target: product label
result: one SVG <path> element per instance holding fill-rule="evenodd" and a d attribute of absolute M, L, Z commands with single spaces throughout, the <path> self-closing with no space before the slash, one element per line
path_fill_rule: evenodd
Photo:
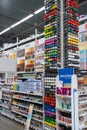
<path fill-rule="evenodd" d="M 64 69 L 60 69 L 59 72 L 59 80 L 62 81 L 64 82 L 62 83 L 71 83 L 71 78 L 74 73 L 74 69 L 72 68 L 68 68 Z"/>

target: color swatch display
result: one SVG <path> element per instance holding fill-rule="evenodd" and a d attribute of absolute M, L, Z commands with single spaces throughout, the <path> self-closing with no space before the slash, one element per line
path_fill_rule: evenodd
<path fill-rule="evenodd" d="M 24 71 L 25 61 L 24 57 L 23 59 L 17 59 L 17 71 L 20 72 L 20 71 Z"/>
<path fill-rule="evenodd" d="M 82 24 L 81 26 L 80 24 L 79 31 L 80 43 L 79 43 L 80 57 L 80 69 L 83 69 L 81 70 L 86 69 L 87 69 L 87 29 L 86 28 L 87 24 Z"/>
<path fill-rule="evenodd" d="M 87 41 L 83 41 L 85 42 L 81 42 L 79 43 L 80 55 L 80 68 L 83 69 L 87 69 Z"/>
<path fill-rule="evenodd" d="M 56 128 L 56 115 L 55 104 L 56 106 L 55 97 L 55 85 L 57 73 L 57 68 L 61 67 L 60 66 L 60 39 L 59 35 L 60 31 L 60 23 L 58 10 L 59 4 L 58 6 L 58 1 L 54 0 L 44 0 L 45 10 L 44 20 L 45 22 L 44 28 L 45 38 L 45 85 L 44 83 L 45 87 L 44 102 L 44 108 L 45 122 L 44 120 L 45 125 L 44 129 L 47 130 L 55 130 Z"/>
<path fill-rule="evenodd" d="M 37 45 L 36 43 L 35 50 L 35 71 L 38 72 L 44 72 L 44 42 L 39 40 L 38 43 Z"/>
<path fill-rule="evenodd" d="M 18 56 L 17 61 L 17 70 L 18 72 L 26 70 L 25 69 L 25 49 L 20 49 L 22 50 L 18 50 L 17 53 L 17 58 Z"/>
<path fill-rule="evenodd" d="M 34 55 L 35 47 L 30 47 L 26 49 L 25 54 L 25 71 L 28 72 L 33 72 L 34 70 Z"/>
<path fill-rule="evenodd" d="M 65 62 L 66 60 L 65 64 L 65 67 L 74 67 L 77 71 L 79 68 L 79 50 L 78 45 L 79 41 L 78 36 L 79 29 L 78 28 L 79 24 L 78 20 L 79 12 L 78 0 L 65 0 L 64 3 L 64 9 L 66 13 L 64 13 L 64 25 L 65 23 L 64 28 L 65 32 L 64 37 L 65 35 L 65 41 L 64 39 L 65 43 Z"/>
<path fill-rule="evenodd" d="M 15 59 L 16 57 L 17 59 L 16 52 L 15 50 L 13 53 L 12 51 L 9 55 L 9 58 Z"/>

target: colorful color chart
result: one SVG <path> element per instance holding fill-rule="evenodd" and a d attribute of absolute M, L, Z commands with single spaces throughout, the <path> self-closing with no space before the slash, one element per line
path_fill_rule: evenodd
<path fill-rule="evenodd" d="M 44 40 L 42 39 L 43 40 L 38 40 L 38 41 L 35 46 L 35 57 L 36 55 L 35 60 L 35 71 L 38 72 L 44 72 Z"/>

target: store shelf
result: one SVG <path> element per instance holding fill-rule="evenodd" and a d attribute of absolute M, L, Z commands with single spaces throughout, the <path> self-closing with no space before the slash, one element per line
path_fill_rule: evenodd
<path fill-rule="evenodd" d="M 30 108 L 28 107 L 23 105 L 17 104 L 12 103 L 12 105 L 18 106 L 21 107 L 28 109 Z M 33 110 L 37 112 L 43 113 L 43 111 L 36 109 Z"/>
<path fill-rule="evenodd" d="M 12 97 L 14 99 L 20 100 L 33 103 L 43 105 L 43 103 L 41 102 L 34 101 L 27 99 L 20 98 Z"/>
<path fill-rule="evenodd" d="M 86 129 L 87 127 L 87 126 L 83 125 L 85 126 L 83 126 L 80 128 L 79 129 L 79 130 Z"/>
<path fill-rule="evenodd" d="M 87 108 L 80 108 L 79 111 L 82 111 L 87 110 Z"/>
<path fill-rule="evenodd" d="M 85 101 L 80 101 L 79 104 L 87 104 L 87 100 Z"/>
<path fill-rule="evenodd" d="M 18 77 L 18 79 L 28 79 L 30 77 Z"/>
<path fill-rule="evenodd" d="M 17 93 L 29 95 L 38 96 L 44 96 L 40 93 L 32 93 L 28 92 L 18 91 L 12 90 L 12 92 Z"/>
<path fill-rule="evenodd" d="M 71 127 L 72 127 L 72 124 L 69 124 L 65 122 L 59 121 L 57 121 L 57 124 L 62 124 L 68 127 L 68 126 Z"/>
<path fill-rule="evenodd" d="M 33 128 L 35 130 L 42 130 L 42 128 L 37 127 L 33 125 L 30 125 L 30 128 Z"/>
<path fill-rule="evenodd" d="M 71 113 L 71 110 L 59 108 L 56 107 L 57 110 L 62 112 Z"/>
<path fill-rule="evenodd" d="M 79 117 L 82 117 L 85 116 L 83 117 L 87 116 L 87 112 L 84 113 L 84 112 L 81 114 L 79 114 Z"/>
<path fill-rule="evenodd" d="M 33 93 L 21 91 L 9 90 L 10 89 L 6 90 L 8 89 L 2 89 L 2 91 L 6 91 L 10 92 L 23 94 L 36 96 L 44 96 L 42 94 L 37 92 L 38 93 Z"/>
<path fill-rule="evenodd" d="M 29 72 L 21 71 L 22 72 L 17 72 L 17 74 L 34 74 L 36 72 L 31 71 L 33 72 Z"/>
<path fill-rule="evenodd" d="M 15 118 L 11 116 L 7 113 L 1 112 L 2 115 L 9 118 L 13 120 Z"/>
<path fill-rule="evenodd" d="M 56 115 L 56 113 L 54 112 L 46 111 L 44 112 L 48 113 L 52 115 Z"/>
<path fill-rule="evenodd" d="M 34 109 L 34 111 L 42 113 L 44 112 L 42 110 Z"/>
<path fill-rule="evenodd" d="M 0 81 L 0 82 L 4 82 L 7 81 L 3 79 L 1 80 Z"/>
<path fill-rule="evenodd" d="M 10 95 L 3 94 L 3 96 L 10 98 Z"/>
<path fill-rule="evenodd" d="M 4 98 L 2 98 L 3 100 L 10 101 L 10 99 Z"/>
<path fill-rule="evenodd" d="M 2 112 L 1 113 L 2 115 L 8 118 L 12 119 L 12 120 L 22 124 L 25 125 L 25 122 L 22 121 L 14 117 L 13 117 L 6 113 Z"/>
<path fill-rule="evenodd" d="M 83 93 L 79 94 L 79 96 L 82 96 L 87 95 L 87 93 L 85 93 L 81 94 Z"/>
<path fill-rule="evenodd" d="M 56 94 L 56 97 L 63 98 L 71 98 L 71 96 L 67 95 L 62 95 Z"/>
<path fill-rule="evenodd" d="M 21 113 L 16 111 L 17 110 L 11 110 L 12 112 L 18 114 L 22 116 L 27 117 L 27 115 Z"/>
<path fill-rule="evenodd" d="M 37 121 L 38 122 L 44 123 L 43 122 L 43 121 L 36 118 L 32 117 L 32 119 Z"/>
<path fill-rule="evenodd" d="M 17 104 L 12 103 L 12 105 L 18 106 L 24 108 L 28 109 L 30 108 L 23 105 Z"/>
<path fill-rule="evenodd" d="M 1 106 L 7 109 L 8 109 L 10 108 L 4 105 Z"/>
<path fill-rule="evenodd" d="M 87 16 L 84 17 L 79 19 L 79 22 L 83 22 L 87 20 Z"/>

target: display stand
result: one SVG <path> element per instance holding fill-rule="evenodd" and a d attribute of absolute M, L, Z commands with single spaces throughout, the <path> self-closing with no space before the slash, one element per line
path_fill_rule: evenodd
<path fill-rule="evenodd" d="M 56 91 L 56 117 L 57 123 L 56 127 L 57 125 L 57 130 L 61 129 L 72 130 L 78 130 L 78 122 L 77 124 L 78 116 L 78 98 L 77 83 L 77 79 L 76 75 L 74 75 L 73 69 L 60 69 L 59 71 L 59 75 L 57 77 L 56 88 L 57 86 Z"/>
<path fill-rule="evenodd" d="M 72 130 L 81 130 L 87 128 L 87 114 L 86 109 L 87 111 L 86 107 L 87 97 L 86 99 L 87 93 L 87 88 L 86 90 L 87 82 L 87 72 L 84 72 L 84 74 L 82 74 L 82 71 L 78 76 L 73 73 L 71 74 L 69 70 L 71 69 L 66 70 L 68 69 L 62 69 L 62 74 L 61 72 L 61 68 L 59 71 L 59 75 L 57 76 L 56 87 L 56 114 L 57 126 L 56 124 L 57 130 L 61 129 Z"/>
<path fill-rule="evenodd" d="M 78 0 L 64 0 L 66 1 L 60 0 L 44 0 L 45 10 L 44 20 L 45 22 L 44 28 L 45 38 L 45 74 L 44 95 L 44 117 L 45 130 L 55 130 L 56 126 L 55 105 L 55 87 L 56 89 L 55 81 L 57 74 L 57 72 L 59 68 L 67 68 L 67 67 L 71 68 L 71 67 L 75 68 L 75 72 L 77 73 L 79 69 L 79 58 L 78 51 L 79 53 L 78 44 L 79 40 L 78 39 L 78 28 L 79 24 L 78 19 L 78 10 L 79 12 Z"/>
<path fill-rule="evenodd" d="M 60 36 L 59 38 L 60 34 L 60 19 L 59 8 L 60 4 L 59 0 L 57 1 L 44 0 L 45 10 L 45 14 L 44 18 L 45 22 L 44 30 L 45 34 L 45 72 L 44 89 L 44 130 L 55 130 L 56 128 L 56 116 L 55 103 L 56 105 L 55 96 L 55 85 L 57 73 L 57 68 L 61 67 L 60 66 Z"/>

